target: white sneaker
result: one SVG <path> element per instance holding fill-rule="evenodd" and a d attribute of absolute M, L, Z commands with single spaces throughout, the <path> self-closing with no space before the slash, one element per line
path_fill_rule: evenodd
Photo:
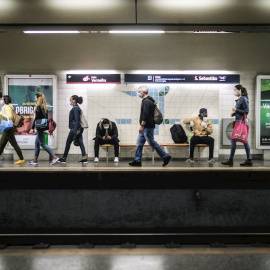
<path fill-rule="evenodd" d="M 114 163 L 118 163 L 119 162 L 119 158 L 117 157 L 114 158 Z"/>
<path fill-rule="evenodd" d="M 59 159 L 59 157 L 54 158 L 51 162 L 51 165 L 54 165 Z"/>
<path fill-rule="evenodd" d="M 95 157 L 94 162 L 94 163 L 98 163 L 99 162 L 99 158 L 97 157 Z"/>

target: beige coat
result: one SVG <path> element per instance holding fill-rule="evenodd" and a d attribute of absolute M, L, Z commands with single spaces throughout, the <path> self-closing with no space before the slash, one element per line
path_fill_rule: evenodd
<path fill-rule="evenodd" d="M 6 120 L 8 116 L 9 120 L 12 120 L 13 123 L 15 118 L 14 116 L 14 112 L 13 114 L 14 109 L 12 104 L 8 104 L 7 106 L 7 104 L 5 105 L 4 106 L 0 112 L 0 117 L 5 119 Z M 4 107 L 4 111 L 3 109 Z"/>
<path fill-rule="evenodd" d="M 194 129 L 194 135 L 197 136 L 205 136 L 209 135 L 213 133 L 212 124 L 212 123 L 209 119 L 206 121 L 205 122 L 207 126 L 207 128 L 204 128 L 202 125 L 202 121 L 198 115 L 197 117 L 191 118 L 187 118 L 183 120 L 184 125 L 185 124 L 189 124 L 191 120 L 192 121 L 194 122 L 193 131 Z"/>

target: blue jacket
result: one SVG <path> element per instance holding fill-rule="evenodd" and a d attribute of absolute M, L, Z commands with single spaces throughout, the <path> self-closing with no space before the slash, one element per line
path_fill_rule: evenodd
<path fill-rule="evenodd" d="M 71 110 L 69 114 L 69 129 L 73 129 L 74 134 L 78 133 L 77 132 L 81 127 L 80 121 L 81 111 L 80 107 L 76 104 Z"/>
<path fill-rule="evenodd" d="M 243 117 L 244 113 L 246 113 L 246 117 L 248 115 L 249 111 L 249 101 L 246 96 L 242 96 L 237 100 L 236 101 L 236 110 L 234 116 L 235 114 L 235 120 L 236 122 L 240 122 L 242 117 Z"/>

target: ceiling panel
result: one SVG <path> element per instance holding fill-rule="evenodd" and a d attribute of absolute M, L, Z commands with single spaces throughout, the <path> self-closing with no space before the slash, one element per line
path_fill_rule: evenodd
<path fill-rule="evenodd" d="M 166 23 L 171 24 L 248 24 L 270 24 L 270 0 L 137 0 L 138 14 L 137 19 L 139 23 L 164 24 Z"/>
<path fill-rule="evenodd" d="M 117 23 L 121 24 L 126 23 L 135 23 L 135 0 L 0 0 L 0 24 L 100 24 Z"/>

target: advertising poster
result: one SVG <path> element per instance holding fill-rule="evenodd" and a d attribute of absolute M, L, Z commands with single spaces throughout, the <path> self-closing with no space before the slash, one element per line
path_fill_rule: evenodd
<path fill-rule="evenodd" d="M 5 91 L 10 97 L 16 113 L 23 115 L 25 119 L 23 127 L 17 128 L 16 139 L 19 145 L 23 149 L 34 149 L 36 134 L 29 134 L 29 132 L 32 128 L 35 116 L 34 113 L 36 104 L 35 101 L 35 95 L 40 92 L 44 94 L 46 98 L 48 113 L 48 120 L 52 117 L 56 122 L 56 116 L 54 111 L 55 103 L 54 95 L 56 83 L 56 77 L 47 75 L 39 76 L 12 76 L 6 75 L 5 81 L 6 85 Z M 48 140 L 47 143 L 51 148 L 55 148 L 56 129 L 54 132 L 54 137 L 48 136 Z M 10 149 L 13 147 L 9 146 L 6 148 Z"/>
<path fill-rule="evenodd" d="M 256 145 L 258 149 L 270 149 L 270 76 L 258 76 L 257 79 L 257 103 L 256 101 L 257 109 L 257 113 L 256 117 L 257 123 L 256 128 L 257 126 L 256 139 Z"/>

